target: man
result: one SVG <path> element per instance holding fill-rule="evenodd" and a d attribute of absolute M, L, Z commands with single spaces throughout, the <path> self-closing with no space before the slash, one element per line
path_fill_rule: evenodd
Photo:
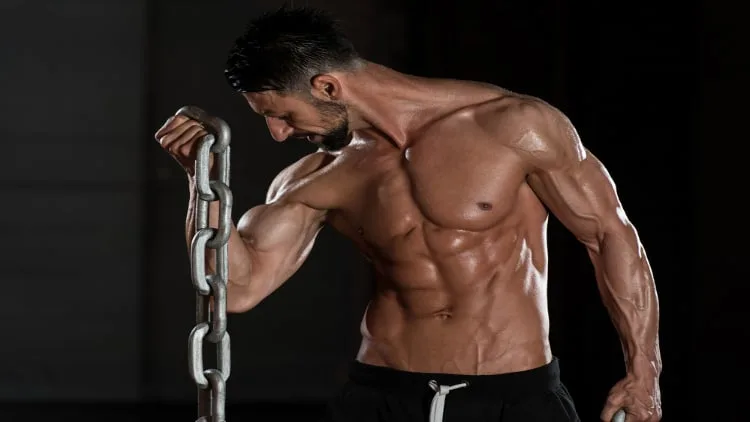
<path fill-rule="evenodd" d="M 271 136 L 278 142 L 303 137 L 320 148 L 280 172 L 269 188 L 266 204 L 249 209 L 232 230 L 229 246 L 228 308 L 230 312 L 248 312 L 289 278 L 300 268 L 323 225 L 331 226 L 353 241 L 373 264 L 377 286 L 361 323 L 362 344 L 343 392 L 331 405 L 325 421 L 435 421 L 578 421 L 574 403 L 560 380 L 558 360 L 553 357 L 548 338 L 546 229 L 549 209 L 588 249 L 603 300 L 621 337 L 627 373 L 612 389 L 600 417 L 607 422 L 623 407 L 629 421 L 659 421 L 661 416 L 659 384 L 661 362 L 658 341 L 658 301 L 649 264 L 635 228 L 629 223 L 606 169 L 582 144 L 571 122 L 559 111 L 541 100 L 485 84 L 466 81 L 431 79 L 404 74 L 362 59 L 329 17 L 319 11 L 285 8 L 256 19 L 236 42 L 227 61 L 226 78 L 255 112 L 265 117 Z M 154 136 L 186 169 L 193 193 L 188 214 L 187 240 L 193 236 L 195 142 L 207 133 L 199 123 L 180 116 L 170 119 Z M 210 210 L 216 225 L 217 208 Z"/>

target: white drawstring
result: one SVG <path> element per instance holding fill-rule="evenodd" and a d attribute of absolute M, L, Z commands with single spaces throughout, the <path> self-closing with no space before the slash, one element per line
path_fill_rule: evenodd
<path fill-rule="evenodd" d="M 436 392 L 432 400 L 430 414 L 429 422 L 442 422 L 446 397 L 449 392 L 455 389 L 466 387 L 469 385 L 465 382 L 451 386 L 440 385 L 435 381 L 433 380 L 429 382 L 430 388 Z"/>

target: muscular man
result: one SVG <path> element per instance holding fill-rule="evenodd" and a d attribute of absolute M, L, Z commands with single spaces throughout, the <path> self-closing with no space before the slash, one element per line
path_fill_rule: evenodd
<path fill-rule="evenodd" d="M 281 171 L 270 186 L 266 203 L 248 210 L 232 230 L 229 247 L 228 311 L 247 312 L 289 279 L 302 264 L 322 227 L 331 226 L 350 239 L 373 264 L 377 286 L 361 322 L 362 344 L 343 392 L 331 404 L 325 421 L 457 421 L 579 421 L 573 401 L 560 380 L 559 363 L 551 351 L 548 337 L 546 229 L 549 209 L 588 249 L 601 295 L 620 336 L 626 364 L 626 376 L 612 388 L 600 418 L 608 422 L 619 408 L 626 408 L 628 421 L 659 421 L 661 416 L 659 382 L 661 363 L 658 342 L 658 300 L 646 254 L 603 165 L 582 144 L 571 122 L 558 110 L 543 101 L 482 83 L 411 76 L 362 59 L 330 18 L 318 11 L 284 9 L 255 19 L 231 50 L 226 71 L 228 82 L 243 96 L 254 112 L 264 117 L 273 140 L 306 139 L 320 148 Z M 206 133 L 199 123 L 180 116 L 170 119 L 154 136 L 184 167 L 192 185 L 196 141 Z M 187 239 L 193 238 L 194 195 L 188 212 Z"/>

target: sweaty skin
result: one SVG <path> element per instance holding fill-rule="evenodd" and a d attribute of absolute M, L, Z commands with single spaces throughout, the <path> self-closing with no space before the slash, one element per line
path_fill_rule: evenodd
<path fill-rule="evenodd" d="M 602 417 L 608 420 L 621 405 L 632 407 L 641 420 L 659 420 L 660 407 L 657 381 L 661 368 L 658 340 L 658 300 L 645 251 L 617 196 L 613 182 L 598 159 L 583 146 L 572 124 L 562 113 L 541 100 L 475 82 L 415 78 L 370 63 L 361 74 L 339 75 L 334 87 L 362 117 L 355 121 L 352 142 L 340 151 L 312 153 L 281 172 L 270 187 L 266 204 L 251 209 L 242 217 L 230 240 L 230 275 L 228 305 L 231 312 L 246 312 L 274 291 L 302 265 L 320 229 L 328 224 L 355 243 L 375 269 L 375 291 L 361 322 L 362 341 L 357 359 L 365 363 L 410 371 L 468 374 L 495 374 L 525 370 L 548 364 L 552 357 L 548 336 L 546 231 L 549 210 L 584 244 L 595 268 L 599 290 L 622 341 L 627 377 L 613 390 Z M 279 142 L 297 134 L 318 133 L 325 121 L 297 123 L 283 110 L 293 109 L 302 116 L 306 111 L 298 100 L 273 93 L 245 94 L 254 111 L 265 115 L 272 136 Z"/>

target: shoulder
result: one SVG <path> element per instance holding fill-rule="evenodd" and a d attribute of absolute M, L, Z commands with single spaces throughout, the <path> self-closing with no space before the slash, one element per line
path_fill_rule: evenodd
<path fill-rule="evenodd" d="M 271 183 L 268 190 L 266 200 L 268 203 L 276 201 L 301 183 L 328 166 L 333 161 L 335 157 L 330 154 L 320 151 L 307 155 L 281 170 L 276 176 Z"/>
<path fill-rule="evenodd" d="M 586 151 L 573 124 L 563 112 L 541 99 L 530 96 L 512 94 L 483 105 L 476 112 L 476 122 L 486 134 L 504 146 L 516 152 L 522 159 L 535 166 L 549 167 L 570 164 L 582 161 L 586 158 Z"/>

